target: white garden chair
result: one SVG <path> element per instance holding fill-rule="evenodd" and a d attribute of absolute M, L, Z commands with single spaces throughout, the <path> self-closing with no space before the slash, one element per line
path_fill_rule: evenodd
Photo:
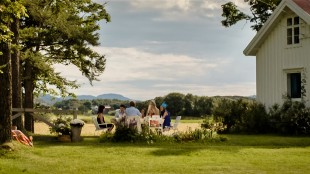
<path fill-rule="evenodd" d="M 162 126 L 164 120 L 162 118 L 161 119 L 159 115 L 153 115 L 153 116 L 148 118 L 148 121 L 149 129 L 153 128 L 158 134 L 162 134 L 163 129 Z"/>
<path fill-rule="evenodd" d="M 92 120 L 95 126 L 95 130 L 94 134 L 95 136 L 96 131 L 102 131 L 100 130 L 107 131 L 110 127 L 107 126 L 110 124 L 112 123 L 108 123 L 98 124 L 97 117 L 92 117 Z"/>
<path fill-rule="evenodd" d="M 173 125 L 171 128 L 170 127 L 170 131 L 171 129 L 172 128 L 173 131 L 175 131 L 173 132 L 178 131 L 178 125 L 180 124 L 181 116 L 177 116 Z"/>

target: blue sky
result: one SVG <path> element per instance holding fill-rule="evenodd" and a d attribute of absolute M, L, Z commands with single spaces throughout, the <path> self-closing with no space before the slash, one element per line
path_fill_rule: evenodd
<path fill-rule="evenodd" d="M 67 67 L 57 66 L 64 76 L 81 84 L 81 88 L 73 91 L 78 95 L 98 95 L 108 93 L 117 93 L 133 99 L 142 100 L 151 99 L 158 96 L 163 96 L 171 92 L 189 93 L 201 96 L 230 95 L 240 95 L 244 96 L 255 95 L 255 57 L 248 57 L 243 55 L 243 50 L 254 36 L 255 32 L 251 30 L 249 23 L 242 22 L 235 26 L 228 28 L 221 26 L 221 5 L 228 0 L 109 0 L 106 7 L 111 16 L 111 23 L 101 22 L 100 39 L 101 45 L 93 49 L 100 53 L 106 55 L 107 62 L 105 72 L 99 77 L 100 81 L 89 85 L 87 79 L 73 67 Z M 247 7 L 243 0 L 235 0 L 236 4 L 246 9 Z"/>

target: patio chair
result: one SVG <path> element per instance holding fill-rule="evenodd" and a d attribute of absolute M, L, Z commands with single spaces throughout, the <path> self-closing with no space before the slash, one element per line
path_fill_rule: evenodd
<path fill-rule="evenodd" d="M 108 123 L 98 124 L 97 117 L 92 117 L 92 120 L 95 126 L 95 129 L 94 136 L 97 130 L 98 131 L 102 130 L 107 131 L 110 127 L 111 129 L 110 124 L 112 123 Z"/>
<path fill-rule="evenodd" d="M 163 129 L 162 126 L 164 120 L 162 118 L 161 119 L 159 115 L 153 115 L 153 116 L 148 118 L 148 121 L 149 129 L 154 128 L 157 133 L 158 134 L 162 134 Z"/>
<path fill-rule="evenodd" d="M 128 116 L 130 117 L 126 117 L 126 125 L 129 127 L 133 128 L 137 128 L 138 132 L 140 133 L 142 132 L 141 121 L 140 116 Z"/>
<path fill-rule="evenodd" d="M 180 122 L 181 118 L 181 116 L 177 116 L 174 123 L 173 122 L 173 126 L 168 130 L 172 130 L 171 129 L 175 132 L 176 131 L 178 131 L 178 126 Z"/>

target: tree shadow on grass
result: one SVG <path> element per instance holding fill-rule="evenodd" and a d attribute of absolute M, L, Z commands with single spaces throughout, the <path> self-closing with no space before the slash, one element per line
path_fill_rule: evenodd
<path fill-rule="evenodd" d="M 102 144 L 99 142 L 99 138 L 94 136 L 82 136 L 83 140 L 79 142 L 73 142 L 69 141 L 65 142 L 62 142 L 58 140 L 57 136 L 53 135 L 34 135 L 33 138 L 34 146 L 38 145 L 41 146 L 48 146 L 52 145 L 57 146 L 55 145 L 68 146 L 87 146 L 95 144 Z"/>
<path fill-rule="evenodd" d="M 193 152 L 197 152 L 205 149 L 209 147 L 205 146 L 201 145 L 203 144 L 193 146 L 191 145 L 192 146 L 184 145 L 184 144 L 182 145 L 169 146 L 164 147 L 160 146 L 155 150 L 151 152 L 151 155 L 158 156 L 182 156 L 192 154 Z"/>
<path fill-rule="evenodd" d="M 153 148 L 149 153 L 154 156 L 182 156 L 187 155 L 204 150 L 215 151 L 219 151 L 233 153 L 237 153 L 245 149 L 251 148 L 268 149 L 294 148 L 299 147 L 301 148 L 310 146 L 310 137 L 285 137 L 269 135 L 258 136 L 256 135 L 228 135 L 228 141 L 222 142 L 217 141 L 213 141 L 202 143 L 198 142 L 176 143 L 158 143 L 152 144 L 142 143 L 118 142 L 120 143 L 104 142 L 99 142 L 100 138 L 97 136 L 83 136 L 83 141 L 79 142 L 59 142 L 56 136 L 40 135 L 34 135 L 34 145 L 43 147 L 54 146 L 64 146 L 85 147 L 85 149 L 94 148 L 99 150 L 103 148 L 112 148 L 116 147 L 120 148 L 124 147 L 141 148 Z"/>

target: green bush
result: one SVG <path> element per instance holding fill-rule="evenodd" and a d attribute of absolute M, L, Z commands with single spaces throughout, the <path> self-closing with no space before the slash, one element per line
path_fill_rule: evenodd
<path fill-rule="evenodd" d="M 248 103 L 246 109 L 242 115 L 241 116 L 240 124 L 239 124 L 235 126 L 239 126 L 239 128 L 240 132 L 251 133 L 267 133 L 270 131 L 270 127 L 268 115 L 266 111 L 265 106 L 259 103 L 255 102 L 251 103 Z"/>
<path fill-rule="evenodd" d="M 226 125 L 223 124 L 222 121 L 217 121 L 217 122 L 213 119 L 210 117 L 206 117 L 203 119 L 203 123 L 201 124 L 201 128 L 204 129 L 210 130 L 211 132 L 212 134 L 212 132 L 221 133 L 227 128 Z"/>
<path fill-rule="evenodd" d="M 222 122 L 226 128 L 222 132 L 231 133 L 266 133 L 270 131 L 270 127 L 268 115 L 266 111 L 265 106 L 261 104 L 254 101 L 248 101 L 243 99 L 233 100 L 224 99 L 218 102 L 218 106 L 214 108 L 213 114 L 215 122 Z"/>
<path fill-rule="evenodd" d="M 115 133 L 113 134 L 109 132 L 104 132 L 100 137 L 100 142 L 120 142 L 143 143 L 151 144 L 158 143 L 163 143 L 186 142 L 203 142 L 209 140 L 217 139 L 220 141 L 225 141 L 225 138 L 221 138 L 216 133 L 206 129 L 196 129 L 193 131 L 189 130 L 185 132 L 179 132 L 175 133 L 171 136 L 167 135 L 157 134 L 158 133 L 151 130 L 149 130 L 147 126 L 143 128 L 141 133 L 138 132 L 137 129 L 129 128 L 125 126 L 119 125 L 116 129 Z"/>
<path fill-rule="evenodd" d="M 142 132 L 138 133 L 137 129 L 128 127 L 123 125 L 117 125 L 116 128 L 115 133 L 113 134 L 109 132 L 104 132 L 100 137 L 100 142 L 133 142 L 131 143 L 141 142 L 151 144 L 159 140 L 160 139 L 156 137 L 157 135 L 153 132 L 151 131 L 149 132 L 147 127 L 143 127 Z"/>
<path fill-rule="evenodd" d="M 134 142 L 138 140 L 139 138 L 139 134 L 137 130 L 138 129 L 135 129 L 129 128 L 125 126 L 121 126 L 121 125 L 116 127 L 116 130 L 113 137 L 113 141 L 116 142 Z"/>
<path fill-rule="evenodd" d="M 285 99 L 284 103 L 280 106 L 276 104 L 271 107 L 269 112 L 270 118 L 271 123 L 274 125 L 272 131 L 276 133 L 284 134 L 297 135 L 310 135 L 310 108 L 306 107 L 305 103 L 296 101 L 292 101 L 291 99 Z"/>
<path fill-rule="evenodd" d="M 228 139 L 224 137 L 222 137 L 216 133 L 216 132 L 209 129 L 196 129 L 194 130 L 188 130 L 184 132 L 179 132 L 173 135 L 175 143 L 176 142 L 205 142 L 217 140 L 221 141 L 225 141 Z"/>

